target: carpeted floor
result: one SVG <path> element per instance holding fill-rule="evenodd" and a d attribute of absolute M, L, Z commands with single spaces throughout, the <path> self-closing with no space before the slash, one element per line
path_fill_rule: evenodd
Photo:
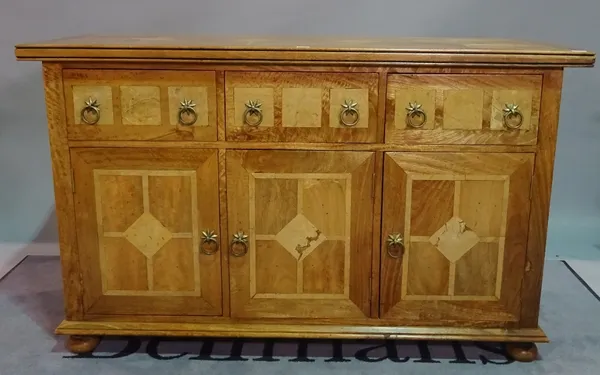
<path fill-rule="evenodd" d="M 59 263 L 58 258 L 42 257 L 29 257 L 0 282 L 0 375 L 45 374 L 77 375 L 82 374 L 169 374 L 262 374 L 328 374 L 337 372 L 347 374 L 477 374 L 551 374 L 596 375 L 600 373 L 600 301 L 590 293 L 565 265 L 558 261 L 547 261 L 542 301 L 541 324 L 552 343 L 539 345 L 541 360 L 528 364 L 517 363 L 507 360 L 500 344 L 439 343 L 390 341 L 371 341 L 219 340 L 181 340 L 118 338 L 103 340 L 93 355 L 75 356 L 65 350 L 63 338 L 54 335 L 53 331 L 63 315 Z"/>

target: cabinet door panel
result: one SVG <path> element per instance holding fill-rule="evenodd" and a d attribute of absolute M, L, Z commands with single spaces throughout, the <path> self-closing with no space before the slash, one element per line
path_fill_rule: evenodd
<path fill-rule="evenodd" d="M 534 154 L 420 153 L 387 153 L 384 160 L 384 179 L 382 236 L 401 235 L 404 253 L 397 258 L 399 246 L 388 248 L 387 237 L 382 240 L 381 298 L 380 315 L 385 319 L 393 319 L 412 324 L 434 323 L 438 321 L 518 322 L 520 309 L 520 287 L 525 267 L 530 186 L 533 167 Z"/>
<path fill-rule="evenodd" d="M 83 299 L 86 312 L 96 314 L 191 315 L 221 315 L 221 266 L 219 253 L 208 255 L 201 252 L 201 247 L 210 253 L 216 249 L 210 244 L 202 244 L 201 233 L 206 229 L 211 229 L 218 233 L 219 219 L 216 151 L 207 150 L 132 149 L 73 149 L 72 154 L 74 169 L 77 230 L 82 273 L 86 287 Z"/>
<path fill-rule="evenodd" d="M 231 314 L 238 317 L 280 317 L 321 318 L 364 317 L 369 315 L 372 226 L 372 178 L 374 166 L 374 154 L 369 152 L 250 151 L 228 151 L 226 155 L 229 236 L 243 230 L 248 236 L 248 252 L 242 257 L 230 257 Z"/>

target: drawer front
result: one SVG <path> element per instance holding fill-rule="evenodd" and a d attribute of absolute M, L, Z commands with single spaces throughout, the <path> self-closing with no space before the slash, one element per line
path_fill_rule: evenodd
<path fill-rule="evenodd" d="M 212 141 L 217 139 L 217 106 L 215 73 L 203 71 L 108 70 L 66 69 L 64 73 L 64 84 L 68 134 L 69 139 L 91 140 L 191 140 Z"/>
<path fill-rule="evenodd" d="M 376 142 L 378 73 L 299 73 L 277 72 L 226 72 L 226 139 L 232 141 L 251 140 L 260 141 L 309 142 L 354 142 L 359 143 Z"/>
<path fill-rule="evenodd" d="M 482 144 L 531 145 L 536 143 L 539 118 L 542 79 L 542 75 L 468 75 L 446 74 L 393 74 L 388 77 L 385 143 L 450 144 Z"/>
<path fill-rule="evenodd" d="M 217 151 L 203 149 L 156 148 L 73 148 L 70 155 L 74 165 L 75 203 L 75 216 L 81 272 L 84 289 L 81 302 L 87 314 L 143 315 L 222 315 L 221 255 L 213 238 L 220 238 L 218 185 L 212 182 L 218 180 Z"/>

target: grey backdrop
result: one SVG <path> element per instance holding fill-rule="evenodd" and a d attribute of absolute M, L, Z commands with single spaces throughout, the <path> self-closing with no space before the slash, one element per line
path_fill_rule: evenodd
<path fill-rule="evenodd" d="M 167 1 L 97 0 L 0 0 L 0 242 L 57 242 L 57 237 L 40 64 L 35 62 L 15 62 L 13 46 L 17 43 L 87 33 L 181 34 L 292 34 L 335 35 L 359 37 L 398 36 L 505 37 L 551 42 L 600 52 L 600 0 L 503 0 L 491 1 L 473 0 L 367 1 L 315 0 L 293 1 L 288 0 L 212 1 L 171 0 Z M 551 210 L 548 256 L 585 259 L 600 259 L 600 67 L 591 69 L 575 68 L 566 71 Z"/>

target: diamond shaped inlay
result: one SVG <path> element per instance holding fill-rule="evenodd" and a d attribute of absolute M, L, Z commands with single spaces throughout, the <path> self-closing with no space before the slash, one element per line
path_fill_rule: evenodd
<path fill-rule="evenodd" d="M 468 228 L 463 220 L 457 217 L 452 217 L 449 221 L 430 237 L 429 241 L 433 245 L 451 262 L 456 262 L 457 261 L 479 242 L 479 237 L 475 232 Z"/>
<path fill-rule="evenodd" d="M 326 239 L 325 235 L 318 229 L 302 214 L 298 214 L 276 235 L 275 239 L 296 259 L 304 258 Z"/>
<path fill-rule="evenodd" d="M 169 230 L 164 227 L 154 216 L 149 213 L 145 212 L 125 231 L 124 236 L 130 242 L 147 257 L 150 258 L 168 242 L 173 237 Z"/>

